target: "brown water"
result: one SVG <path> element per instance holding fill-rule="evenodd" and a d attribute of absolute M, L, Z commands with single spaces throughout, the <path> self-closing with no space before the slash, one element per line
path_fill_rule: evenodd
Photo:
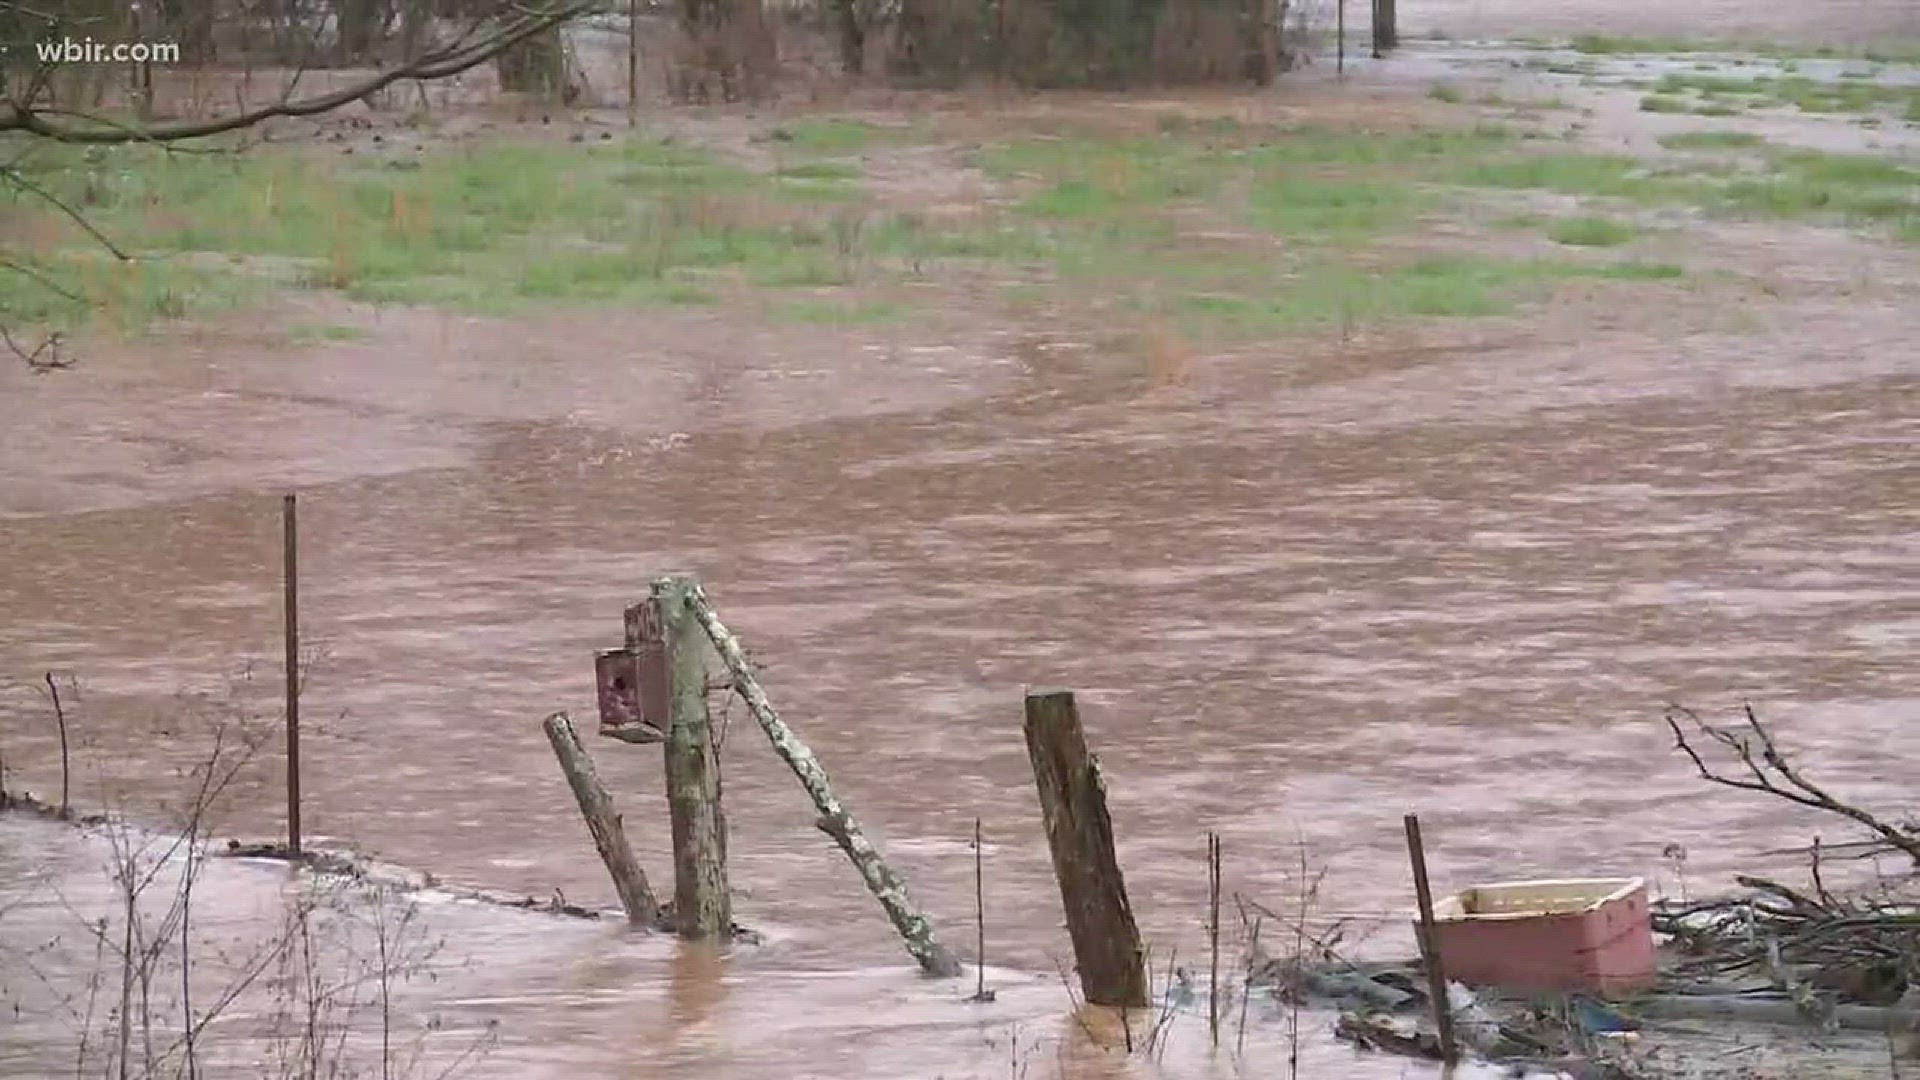
<path fill-rule="evenodd" d="M 1716 310 L 1571 305 L 1542 317 L 1157 364 L 1057 327 L 998 328 L 956 310 L 943 325 L 896 331 L 753 330 L 719 315 L 563 315 L 512 323 L 396 311 L 294 310 L 275 317 L 361 322 L 371 337 L 293 352 L 237 323 L 108 350 L 55 377 L 0 371 L 0 744 L 15 788 L 53 789 L 58 755 L 36 679 L 50 668 L 76 677 L 77 801 L 148 808 L 200 745 L 185 690 L 269 711 L 275 677 L 225 689 L 249 661 L 271 673 L 278 651 L 278 492 L 301 492 L 304 626 L 316 653 L 307 690 L 307 832 L 458 882 L 612 901 L 537 725 L 555 707 L 591 717 L 591 650 L 618 641 L 620 610 L 660 571 L 697 571 L 766 669 L 766 684 L 954 945 L 970 952 L 972 818 L 985 819 L 993 1006 L 960 1005 L 966 987 L 920 981 L 796 785 L 739 715 L 725 756 L 738 917 L 768 937 L 719 961 L 617 928 L 434 901 L 429 916 L 457 961 L 413 1008 L 461 1032 L 500 1022 L 484 1076 L 1280 1076 L 1285 1026 L 1256 1001 L 1243 1063 L 1204 1050 L 1204 1018 L 1184 1017 L 1159 1064 L 1086 1050 L 1054 971 L 1067 953 L 1019 730 L 1023 686 L 1073 686 L 1106 769 L 1133 904 L 1155 949 L 1201 966 L 1206 831 L 1225 836 L 1228 888 L 1285 910 L 1300 887 L 1300 853 L 1326 872 L 1315 922 L 1346 914 L 1389 920 L 1372 947 L 1405 948 L 1401 813 L 1422 812 L 1440 886 L 1532 874 L 1646 874 L 1675 885 L 1662 847 L 1683 844 L 1692 888 L 1781 863 L 1759 854 L 1836 827 L 1700 784 L 1671 750 L 1659 710 L 1677 698 L 1720 712 L 1752 699 L 1806 767 L 1862 803 L 1897 812 L 1919 764 L 1920 488 L 1912 462 L 1920 418 L 1912 259 L 1845 238 L 1729 230 L 1696 251 L 1790 283 L 1789 294 L 1732 329 Z M 105 903 L 86 844 L 33 823 L 0 821 L 0 959 Z M 668 867 L 657 758 L 646 748 L 594 747 L 649 867 Z M 40 1002 L 1 1041 L 0 1072 L 34 1076 L 65 1060 L 57 1011 Z M 240 926 L 281 887 L 271 871 L 230 865 L 208 880 L 203 902 Z M 1409 1067 L 1350 1055 L 1312 1015 L 1302 1076 L 1395 1077 Z M 273 775 L 249 774 L 226 831 L 261 838 L 282 828 Z"/>
<path fill-rule="evenodd" d="M 1097 351 L 975 336 L 944 351 L 879 342 L 852 360 L 795 357 L 809 342 L 683 356 L 429 317 L 388 316 L 374 341 L 298 357 L 247 355 L 228 340 L 100 359 L 65 378 L 8 377 L 9 428 L 72 438 L 61 461 L 9 453 L 0 647 L 13 676 L 55 667 L 82 680 L 74 721 L 98 749 L 87 767 L 130 787 L 171 757 L 161 726 L 176 689 L 207 684 L 275 644 L 275 490 L 302 490 L 307 633 L 323 650 L 309 684 L 308 829 L 457 881 L 609 899 L 536 724 L 554 706 L 590 714 L 590 649 L 617 638 L 619 609 L 658 570 L 697 570 L 767 667 L 767 683 L 956 944 L 967 937 L 970 819 L 984 817 L 998 1005 L 971 1009 L 910 975 L 883 919 L 811 820 L 804 798 L 743 719 L 729 743 L 728 784 L 740 916 L 771 939 L 731 957 L 697 1023 L 669 1024 L 687 981 L 669 943 L 526 916 L 468 914 L 451 924 L 480 968 L 452 980 L 443 1006 L 502 1019 L 501 1076 L 637 1070 L 636 1075 L 1000 1075 L 1005 1023 L 1063 1030 L 1052 958 L 1065 954 L 1018 729 L 1023 685 L 1074 686 L 1109 770 L 1122 858 L 1149 937 L 1199 956 L 1205 830 L 1226 836 L 1229 888 L 1281 906 L 1296 888 L 1297 841 L 1327 870 L 1326 912 L 1403 909 L 1399 814 L 1424 811 L 1443 883 L 1538 873 L 1663 873 L 1662 845 L 1684 843 L 1699 881 L 1812 830 L 1771 803 L 1710 793 L 1669 752 L 1657 712 L 1672 697 L 1719 709 L 1751 696 L 1807 762 L 1861 800 L 1896 807 L 1920 752 L 1903 734 L 1920 712 L 1911 655 L 1920 620 L 1912 451 L 1920 386 L 1901 311 L 1859 311 L 1785 342 L 1702 335 L 1661 347 L 1624 333 L 1569 344 L 1517 325 L 1427 350 L 1226 357 L 1161 388 Z M 598 753 L 651 866 L 667 866 L 654 755 L 610 744 Z M 0 727 L 13 771 L 46 791 L 52 762 L 45 711 L 21 684 Z M 235 832 L 272 834 L 277 806 L 264 776 Z M 61 499 L 99 507 L 47 514 L 31 504 L 60 471 Z M 137 476 L 116 454 L 174 454 Z"/>

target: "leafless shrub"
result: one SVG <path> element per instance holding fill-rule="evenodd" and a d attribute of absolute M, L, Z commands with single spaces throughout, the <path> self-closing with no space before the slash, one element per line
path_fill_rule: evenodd
<path fill-rule="evenodd" d="M 43 884 L 50 906 L 69 920 L 69 927 L 25 948 L 0 942 L 0 987 L 16 977 L 69 1033 L 73 1074 L 194 1080 L 213 1067 L 279 1077 L 408 1077 L 424 1072 L 427 1028 L 402 1026 L 394 1004 L 398 987 L 439 967 L 443 943 L 429 939 L 407 894 L 376 882 L 297 869 L 282 893 L 278 920 L 226 938 L 201 926 L 202 884 L 228 797 L 277 732 L 277 725 L 249 710 L 244 671 L 221 694 L 182 697 L 170 725 L 203 728 L 197 753 L 178 768 L 175 791 L 156 794 L 149 775 L 139 796 L 151 829 L 118 812 L 80 817 L 76 841 L 98 852 L 104 890 L 81 878 Z M 449 1075 L 493 1045 L 491 1029 L 470 1040 L 437 1075 Z M 130 801 L 111 779 L 98 781 L 112 805 Z"/>

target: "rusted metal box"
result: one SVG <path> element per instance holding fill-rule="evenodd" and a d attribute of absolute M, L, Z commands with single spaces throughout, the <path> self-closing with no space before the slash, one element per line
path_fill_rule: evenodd
<path fill-rule="evenodd" d="M 1656 965 L 1649 904 L 1644 878 L 1516 881 L 1474 886 L 1435 905 L 1434 947 L 1449 979 L 1472 985 L 1520 989 L 1582 991 L 1615 996 L 1647 988 L 1656 980 Z"/>
<path fill-rule="evenodd" d="M 670 688 L 664 630 L 651 603 L 634 604 L 625 611 L 626 647 L 601 650 L 595 654 L 595 675 L 600 721 L 600 734 L 628 742 L 645 743 L 662 741 L 667 724 Z"/>

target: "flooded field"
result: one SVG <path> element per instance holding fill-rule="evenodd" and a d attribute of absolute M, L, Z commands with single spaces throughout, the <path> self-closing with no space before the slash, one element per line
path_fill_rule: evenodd
<path fill-rule="evenodd" d="M 760 733 L 735 709 L 724 759 L 737 918 L 767 939 L 717 957 L 619 927 L 418 895 L 437 981 L 402 1000 L 409 1030 L 433 1020 L 436 1061 L 493 1032 L 472 1076 L 786 1077 L 1285 1076 L 1287 1019 L 1256 997 L 1240 1053 L 1208 1051 L 1204 1007 L 1180 1018 L 1158 1059 L 1090 1048 L 1056 972 L 1069 955 L 1020 731 L 1023 687 L 1072 686 L 1108 775 L 1122 867 L 1156 962 L 1204 967 L 1205 833 L 1224 836 L 1227 889 L 1284 912 L 1323 870 L 1311 924 L 1354 918 L 1380 954 L 1408 948 L 1401 814 L 1422 813 L 1439 888 L 1527 875 L 1639 874 L 1701 892 L 1744 870 L 1792 870 L 1787 848 L 1836 826 L 1699 783 L 1659 719 L 1670 700 L 1720 714 L 1752 701 L 1806 767 L 1859 802 L 1898 817 L 1920 764 L 1920 517 L 1911 456 L 1920 434 L 1920 248 L 1852 223 L 1706 216 L 1676 202 L 1631 210 L 1633 259 L 1681 268 L 1684 280 L 1559 281 L 1545 300 L 1468 319 L 1395 319 L 1232 338 L 1139 328 L 1090 289 L 1005 307 L 982 275 L 885 283 L 888 303 L 933 298 L 908 319 L 777 319 L 762 309 L 549 305 L 503 317 L 302 292 L 86 345 L 84 364 L 45 376 L 0 367 L 0 741 L 9 789 L 58 792 L 58 749 L 41 673 L 70 675 L 76 801 L 158 823 L 220 717 L 277 715 L 279 493 L 301 494 L 308 836 L 452 882 L 610 907 L 614 900 L 538 726 L 556 708 L 592 717 L 591 652 L 619 641 L 621 611 L 662 571 L 695 571 L 761 664 L 769 690 L 956 949 L 972 954 L 972 820 L 984 821 L 990 1006 L 961 1003 L 973 986 L 922 981 Z M 1661 138 L 1732 126 L 1785 148 L 1913 162 L 1915 126 L 1756 104 L 1738 119 L 1642 110 L 1635 60 L 1583 74 L 1527 65 L 1527 50 L 1419 44 L 1336 85 L 1324 63 L 1267 94 L 1060 99 L 948 117 L 974 140 L 1166 113 L 1254 122 L 1523 122 L 1579 151 L 1671 160 Z M 0 1003 L 0 1074 L 65 1075 L 74 1021 L 54 995 L 85 983 L 90 951 L 36 951 L 115 901 L 98 868 L 102 838 L 0 818 Z M 941 142 L 861 154 L 887 198 L 960 213 L 1012 197 Z M 1711 30 L 1843 41 L 1919 32 L 1910 4 L 1748 6 Z M 1577 196 L 1546 186 L 1423 214 L 1419 242 L 1490 252 L 1547 250 L 1495 219 L 1565 212 Z M 665 807 L 654 750 L 592 745 L 656 884 L 671 877 Z M 221 860 L 197 893 L 220 941 L 268 935 L 284 869 Z M 1504 4 L 1402 2 L 1409 28 L 1478 38 L 1564 35 L 1592 28 L 1573 4 L 1510 26 Z M 269 839 L 284 825 L 272 753 L 240 776 L 216 835 Z M 1308 1014 L 1299 1076 L 1373 1078 L 1426 1075 L 1399 1059 L 1356 1056 Z M 756 153 L 759 117 L 672 120 L 680 139 Z M 1636 33 L 1683 33 L 1650 7 Z"/>

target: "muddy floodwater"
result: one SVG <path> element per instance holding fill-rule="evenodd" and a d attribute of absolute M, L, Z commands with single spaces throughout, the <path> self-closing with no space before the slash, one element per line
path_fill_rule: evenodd
<path fill-rule="evenodd" d="M 973 986 L 922 979 L 744 711 L 730 716 L 724 769 L 737 918 L 766 937 L 719 958 L 623 928 L 422 897 L 447 962 L 410 1016 L 499 1037 L 475 1076 L 767 1077 L 1284 1076 L 1285 1025 L 1256 999 L 1243 1058 L 1205 1048 L 1205 1015 L 1184 1017 L 1158 1062 L 1086 1050 L 1055 971 L 1069 956 L 1020 731 L 1023 687 L 1071 686 L 1105 766 L 1126 883 L 1156 960 L 1203 968 L 1207 831 L 1224 836 L 1227 889 L 1282 910 L 1323 870 L 1312 922 L 1357 918 L 1387 954 L 1407 948 L 1402 813 L 1422 813 L 1439 887 L 1521 876 L 1640 874 L 1697 889 L 1794 860 L 1765 854 L 1836 827 L 1699 783 L 1659 722 L 1669 700 L 1723 713 L 1751 700 L 1805 764 L 1864 805 L 1899 812 L 1920 766 L 1920 300 L 1911 249 L 1749 231 L 1717 242 L 1727 262 L 1780 275 L 1788 295 L 1736 327 L 1705 311 L 1586 310 L 1194 356 L 1172 370 L 1044 322 L 826 331 L 746 327 L 724 314 L 549 313 L 511 320 L 303 301 L 271 318 L 349 321 L 366 335 L 291 354 L 267 343 L 256 314 L 97 349 L 76 369 L 42 377 L 0 367 L 0 743 L 11 788 L 58 790 L 58 752 L 40 673 L 71 675 L 76 801 L 148 811 L 195 755 L 207 715 L 229 707 L 273 712 L 279 648 L 279 493 L 301 495 L 308 836 L 456 882 L 610 907 L 613 897 L 538 726 L 555 708 L 593 717 L 592 650 L 619 643 L 621 609 L 663 571 L 696 572 L 760 663 L 768 689 L 958 952 L 973 954 L 971 825 L 983 819 L 991 1005 L 961 1004 Z M 18 819 L 0 822 L 0 937 L 14 958 L 109 899 L 85 838 Z M 656 885 L 671 880 L 657 750 L 592 744 Z M 55 1076 L 70 1058 L 58 1008 L 0 1019 L 0 1072 Z M 280 869 L 221 863 L 199 902 L 240 922 L 282 886 Z M 266 839 L 284 827 L 271 761 L 243 776 L 221 834 Z M 1351 1054 L 1310 1014 L 1300 1075 L 1389 1079 L 1418 1067 Z"/>

